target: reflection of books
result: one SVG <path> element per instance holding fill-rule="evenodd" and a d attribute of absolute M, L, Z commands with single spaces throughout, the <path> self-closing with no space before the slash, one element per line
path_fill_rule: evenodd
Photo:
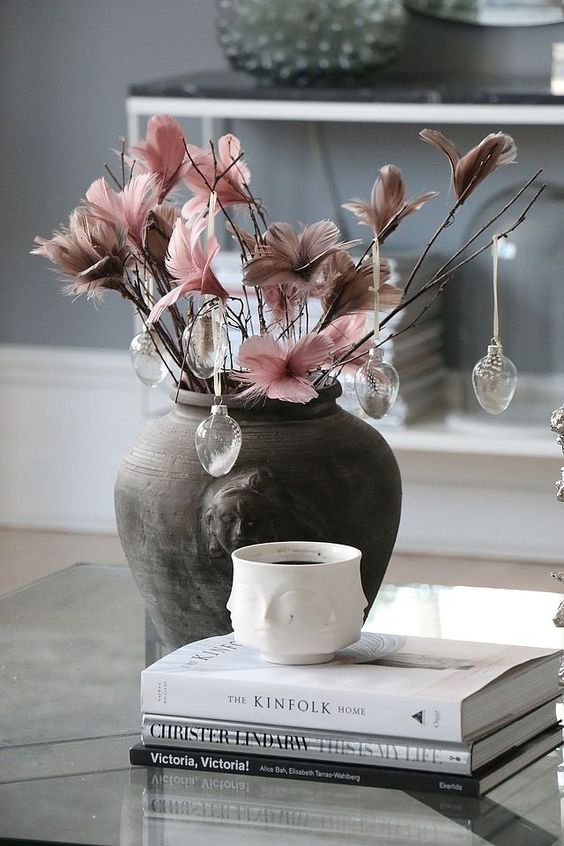
<path fill-rule="evenodd" d="M 230 752 L 234 754 L 263 754 L 275 757 L 289 757 L 310 760 L 352 763 L 416 770 L 468 775 L 555 725 L 555 703 L 549 702 L 505 727 L 475 742 L 462 744 L 415 741 L 410 738 L 391 738 L 384 736 L 332 732 L 256 724 L 145 714 L 143 718 L 141 736 L 145 745 L 161 747 L 173 746 L 178 750 L 184 747 L 197 748 L 201 751 Z"/>
<path fill-rule="evenodd" d="M 130 749 L 130 764 L 136 765 L 177 769 L 193 772 L 204 772 L 253 775 L 284 779 L 292 779 L 333 784 L 344 784 L 368 787 L 391 788 L 408 791 L 455 793 L 459 795 L 480 796 L 561 744 L 561 729 L 557 725 L 471 776 L 459 776 L 446 773 L 436 773 L 395 768 L 352 765 L 341 761 L 334 763 L 243 754 L 233 755 L 228 753 L 202 752 L 197 748 L 161 748 L 146 746 L 140 743 Z"/>
<path fill-rule="evenodd" d="M 467 798 L 455 795 L 394 792 L 360 789 L 349 791 L 335 785 L 257 778 L 241 775 L 216 775 L 152 769 L 147 771 L 132 769 L 130 777 L 131 803 L 135 802 L 136 813 L 142 807 L 145 833 L 167 834 L 186 837 L 185 820 L 190 822 L 190 843 L 195 825 L 239 826 L 239 837 L 258 828 L 268 830 L 269 843 L 288 843 L 279 837 L 311 831 L 344 837 L 345 843 L 366 838 L 367 842 L 461 846 L 475 844 L 475 834 L 499 846 L 550 846 L 556 837 L 525 816 L 533 806 L 527 801 L 531 792 L 523 781 L 511 809 L 488 798 Z M 560 820 L 558 791 L 552 766 L 553 784 L 542 781 L 545 803 L 543 809 L 543 824 L 552 831 L 558 831 Z M 215 838 L 209 829 L 202 833 L 201 843 L 220 842 L 225 830 Z M 531 767 L 536 784 L 542 762 Z"/>
<path fill-rule="evenodd" d="M 237 775 L 210 778 L 206 773 L 182 774 L 186 782 L 174 785 L 168 782 L 171 772 L 151 770 L 147 774 L 141 802 L 146 822 L 166 819 L 169 826 L 172 821 L 203 822 L 249 829 L 258 827 L 291 833 L 312 832 L 366 839 L 372 842 L 434 843 L 454 846 L 472 843 L 468 832 L 454 822 L 422 806 L 405 794 L 373 791 L 346 791 L 344 798 L 342 788 L 333 785 L 262 779 Z M 356 801 L 351 801 L 351 792 Z"/>
<path fill-rule="evenodd" d="M 360 642 L 341 651 L 331 663 L 317 666 L 280 666 L 268 664 L 253 650 L 235 643 L 231 635 L 198 641 L 173 652 L 142 672 L 141 685 L 142 713 L 217 719 L 236 722 L 263 723 L 310 728 L 458 742 L 472 740 L 488 734 L 559 695 L 557 672 L 561 653 L 557 650 L 422 638 L 389 636 L 364 633 Z M 404 655 L 425 655 L 427 661 L 442 662 L 465 661 L 473 666 L 466 668 L 397 667 L 365 663 L 377 659 L 402 661 Z"/>

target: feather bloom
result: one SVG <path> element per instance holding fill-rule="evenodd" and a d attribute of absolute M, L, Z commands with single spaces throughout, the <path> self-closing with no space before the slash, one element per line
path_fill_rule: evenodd
<path fill-rule="evenodd" d="M 306 403 L 315 398 L 318 394 L 308 377 L 309 373 L 319 367 L 331 357 L 334 352 L 334 343 L 329 335 L 309 333 L 294 344 L 286 344 L 275 339 L 272 335 L 254 336 L 247 339 L 241 344 L 238 355 L 238 363 L 248 370 L 244 373 L 233 374 L 236 378 L 251 385 L 241 394 L 250 398 L 264 398 L 277 399 L 288 402 Z"/>
<path fill-rule="evenodd" d="M 330 311 L 333 319 L 344 315 L 374 310 L 373 270 L 372 259 L 368 256 L 358 268 L 350 255 L 341 251 L 332 255 L 324 266 L 322 279 L 319 284 L 318 291 L 324 311 Z M 379 305 L 382 313 L 399 305 L 403 296 L 401 288 L 388 282 L 391 267 L 386 259 L 380 258 Z"/>
<path fill-rule="evenodd" d="M 89 298 L 101 299 L 106 290 L 123 290 L 123 276 L 128 253 L 125 230 L 117 228 L 111 224 L 91 218 L 81 209 L 75 209 L 69 219 L 69 226 L 54 234 L 53 238 L 48 240 L 39 236 L 35 238 L 36 248 L 30 252 L 46 257 L 62 271 L 63 277 L 72 281 L 63 288 L 68 295 L 85 295 Z"/>
<path fill-rule="evenodd" d="M 159 183 L 159 193 L 158 202 L 162 203 L 164 199 L 170 192 L 186 175 L 189 165 L 186 153 L 186 143 L 183 131 L 179 123 L 169 115 L 154 115 L 148 120 L 145 140 L 132 147 L 131 152 L 142 165 L 148 173 L 156 175 Z"/>
<path fill-rule="evenodd" d="M 369 226 L 381 241 L 397 228 L 403 219 L 419 209 L 430 199 L 436 196 L 436 192 L 427 192 L 409 200 L 406 197 L 406 188 L 400 171 L 396 166 L 389 164 L 379 169 L 379 174 L 373 186 L 369 202 L 357 199 L 344 203 L 343 207 L 357 216 L 360 223 Z"/>
<path fill-rule="evenodd" d="M 212 295 L 225 300 L 228 295 L 213 271 L 211 265 L 220 248 L 216 237 L 208 238 L 203 248 L 200 237 L 206 223 L 202 217 L 187 223 L 177 219 L 169 245 L 168 254 L 165 260 L 166 268 L 177 286 L 159 299 L 152 309 L 148 319 L 149 324 L 156 322 L 167 308 L 177 302 L 179 298 L 193 292 Z"/>
<path fill-rule="evenodd" d="M 217 157 L 210 151 L 199 150 L 198 148 L 189 148 L 193 161 L 189 166 L 184 179 L 188 186 L 196 195 L 183 206 L 182 215 L 187 218 L 208 208 L 210 191 L 215 189 L 218 199 L 218 208 L 241 203 L 249 204 L 251 200 L 246 187 L 251 178 L 250 170 L 241 157 L 241 143 L 233 134 L 226 134 L 218 140 Z"/>
<path fill-rule="evenodd" d="M 112 223 L 117 226 L 125 228 L 128 234 L 128 238 L 135 247 L 142 248 L 143 244 L 145 228 L 150 211 L 157 205 L 159 194 L 159 181 L 157 175 L 145 173 L 132 177 L 122 191 L 118 192 L 113 191 L 103 177 L 93 182 L 86 193 L 86 203 L 88 212 L 95 218 Z"/>
<path fill-rule="evenodd" d="M 482 181 L 496 169 L 504 165 L 515 162 L 517 154 L 517 148 L 512 137 L 501 132 L 489 134 L 477 145 L 463 155 L 459 151 L 451 140 L 436 130 L 424 129 L 419 134 L 422 139 L 442 152 L 448 159 L 451 167 L 453 187 L 457 200 L 463 202 Z"/>
<path fill-rule="evenodd" d="M 339 317 L 332 322 L 320 333 L 327 336 L 333 341 L 335 349 L 334 357 L 346 360 L 348 350 L 366 334 L 366 314 L 356 313 Z M 372 345 L 371 337 L 351 353 L 352 360 L 342 367 L 343 372 L 353 373 L 368 360 L 368 355 Z M 330 361 L 329 365 L 334 362 Z"/>
<path fill-rule="evenodd" d="M 315 280 L 323 262 L 336 251 L 345 249 L 359 242 L 355 241 L 339 242 L 340 232 L 333 222 L 326 220 L 303 227 L 297 234 L 289 223 L 274 223 L 269 226 L 261 243 L 257 243 L 253 258 L 245 265 L 243 283 L 250 286 L 263 287 L 267 285 L 279 285 L 295 289 L 303 296 L 307 295 L 309 288 Z"/>

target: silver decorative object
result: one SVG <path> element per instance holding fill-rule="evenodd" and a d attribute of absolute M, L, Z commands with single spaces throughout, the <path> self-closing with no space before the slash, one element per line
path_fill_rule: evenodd
<path fill-rule="evenodd" d="M 550 419 L 550 427 L 553 432 L 560 436 L 564 436 L 564 406 L 561 406 L 552 412 Z M 561 442 L 559 439 L 558 441 L 559 445 Z"/>
<path fill-rule="evenodd" d="M 554 626 L 564 628 L 564 599 L 559 605 L 553 620 Z M 560 686 L 564 688 L 564 659 L 562 659 L 558 671 L 558 678 Z M 558 573 L 552 572 L 551 576 L 558 581 L 562 583 L 564 582 L 564 573 Z"/>
<path fill-rule="evenodd" d="M 553 411 L 550 418 L 550 425 L 551 431 L 557 435 L 556 441 L 561 448 L 564 455 L 564 405 Z M 557 500 L 564 503 L 564 467 L 560 467 L 560 478 L 555 483 Z M 551 574 L 560 581 L 564 581 L 564 574 Z"/>
<path fill-rule="evenodd" d="M 403 46 L 403 37 L 406 17 L 401 0 L 217 0 L 216 28 L 220 45 L 233 68 L 245 71 L 272 82 L 308 85 L 317 81 L 337 80 L 349 77 L 358 77 L 391 61 Z"/>

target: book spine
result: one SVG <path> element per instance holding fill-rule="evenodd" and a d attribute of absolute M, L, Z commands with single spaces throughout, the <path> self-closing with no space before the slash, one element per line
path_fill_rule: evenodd
<path fill-rule="evenodd" d="M 206 719 L 211 712 L 219 720 L 288 726 L 299 725 L 307 729 L 350 732 L 456 743 L 463 742 L 461 727 L 461 708 L 459 702 L 397 694 L 371 694 L 364 691 L 341 689 L 329 689 L 262 682 L 256 684 L 240 680 L 162 670 L 141 673 L 141 708 L 143 713 L 148 713 Z"/>
<path fill-rule="evenodd" d="M 335 762 L 339 760 L 371 766 L 382 766 L 466 775 L 471 775 L 471 754 L 467 746 L 450 744 L 427 744 L 402 738 L 395 739 L 379 736 L 367 736 L 350 733 L 309 732 L 300 728 L 284 728 L 244 723 L 236 724 L 214 720 L 200 720 L 162 715 L 144 714 L 141 735 L 145 745 L 159 747 L 198 748 L 205 752 L 212 750 L 237 754 L 251 754 Z"/>
<path fill-rule="evenodd" d="M 341 763 L 314 762 L 306 760 L 210 752 L 202 752 L 196 748 L 174 749 L 161 749 L 138 744 L 130 749 L 130 761 L 132 765 L 221 773 L 239 773 L 247 775 L 382 788 L 388 788 L 411 791 L 454 793 L 458 796 L 479 796 L 480 781 L 473 777 L 379 767 L 371 767 Z"/>

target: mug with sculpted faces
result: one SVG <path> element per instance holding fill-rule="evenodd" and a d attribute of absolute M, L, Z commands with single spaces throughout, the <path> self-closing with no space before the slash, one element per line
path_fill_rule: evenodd
<path fill-rule="evenodd" d="M 230 613 L 236 642 L 259 650 L 266 661 L 284 664 L 321 663 L 331 660 L 337 650 L 356 642 L 359 638 L 367 603 L 360 580 L 360 551 L 353 547 L 331 543 L 287 541 L 252 545 L 233 551 L 233 584 L 227 607 Z"/>

